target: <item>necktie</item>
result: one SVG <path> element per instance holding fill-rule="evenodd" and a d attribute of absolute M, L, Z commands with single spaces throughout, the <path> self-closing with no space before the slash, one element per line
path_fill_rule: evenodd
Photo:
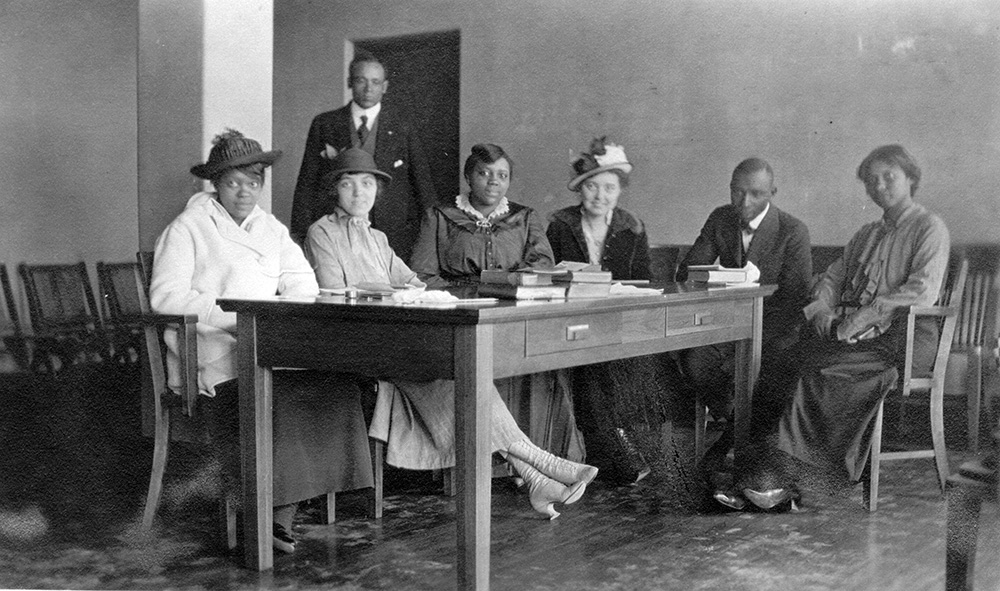
<path fill-rule="evenodd" d="M 361 124 L 357 131 L 358 137 L 362 145 L 365 143 L 368 136 L 369 130 L 367 126 L 367 121 L 368 119 L 366 115 L 360 116 Z"/>

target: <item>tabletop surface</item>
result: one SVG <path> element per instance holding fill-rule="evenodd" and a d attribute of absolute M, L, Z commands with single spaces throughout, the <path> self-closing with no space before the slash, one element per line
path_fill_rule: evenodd
<path fill-rule="evenodd" d="M 489 303 L 430 303 L 406 304 L 394 302 L 390 299 L 364 299 L 348 300 L 342 296 L 293 297 L 277 296 L 253 299 L 221 298 L 217 300 L 223 310 L 264 315 L 272 314 L 321 317 L 333 316 L 345 320 L 360 320 L 379 323 L 407 322 L 431 322 L 449 324 L 470 324 L 493 323 L 558 316 L 577 313 L 602 312 L 660 306 L 667 300 L 671 303 L 678 303 L 769 296 L 777 287 L 773 285 L 731 288 L 711 288 L 691 283 L 662 283 L 649 286 L 663 291 L 662 295 L 629 295 L 584 299 L 528 300 L 500 300 Z M 447 290 L 461 298 L 476 297 L 475 288 L 464 287 Z"/>

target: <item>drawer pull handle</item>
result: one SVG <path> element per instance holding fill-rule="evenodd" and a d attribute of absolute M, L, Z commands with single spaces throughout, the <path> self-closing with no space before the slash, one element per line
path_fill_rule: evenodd
<path fill-rule="evenodd" d="M 710 312 L 706 313 L 696 313 L 694 316 L 694 326 L 703 326 L 712 324 L 713 317 L 713 313 Z"/>
<path fill-rule="evenodd" d="M 589 336 L 589 324 L 580 324 L 578 325 L 571 325 L 566 327 L 566 341 L 577 341 L 586 340 Z"/>

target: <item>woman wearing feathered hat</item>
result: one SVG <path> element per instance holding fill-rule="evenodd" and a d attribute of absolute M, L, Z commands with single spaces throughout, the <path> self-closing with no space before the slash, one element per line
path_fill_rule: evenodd
<path fill-rule="evenodd" d="M 586 262 L 610 271 L 615 280 L 650 279 L 650 257 L 648 239 L 643 223 L 637 217 L 617 205 L 627 190 L 632 167 L 622 147 L 601 137 L 592 141 L 589 149 L 573 161 L 569 189 L 577 194 L 579 203 L 551 213 L 547 233 L 556 261 Z M 604 478 L 624 483 L 636 483 L 651 471 L 633 440 L 637 425 L 657 423 L 644 417 L 659 398 L 653 395 L 661 380 L 656 379 L 653 363 L 640 359 L 599 364 L 577 368 L 573 373 L 574 401 L 578 424 L 584 434 L 588 461 L 599 467 Z M 655 402 L 635 402 L 647 398 Z"/>
<path fill-rule="evenodd" d="M 392 250 L 384 233 L 370 227 L 368 216 L 384 184 L 391 181 L 391 176 L 378 170 L 371 155 L 362 149 L 351 148 L 340 153 L 333 162 L 333 170 L 324 177 L 323 184 L 331 197 L 332 213 L 313 223 L 307 234 L 306 249 L 322 288 L 342 288 L 366 282 L 424 287 L 416 275 Z M 411 382 L 397 381 L 381 381 L 369 435 L 386 443 L 386 460 L 390 465 L 408 469 L 437 469 L 455 466 L 454 381 Z M 532 507 L 550 518 L 557 516 L 554 503 L 570 504 L 579 499 L 597 472 L 595 468 L 560 458 L 536 446 L 520 429 L 495 387 L 492 394 L 491 444 L 527 483 Z"/>
<path fill-rule="evenodd" d="M 217 298 L 253 298 L 279 295 L 318 296 L 318 286 L 310 265 L 284 225 L 257 205 L 263 191 L 266 170 L 280 155 L 280 151 L 264 151 L 259 143 L 231 129 L 215 138 L 207 161 L 190 169 L 193 175 L 211 182 L 214 190 L 199 192 L 190 198 L 184 211 L 168 225 L 156 242 L 150 293 L 151 307 L 161 314 L 197 314 L 198 383 L 201 395 L 197 411 L 209 421 L 212 443 L 230 478 L 238 475 L 238 442 L 239 424 L 236 353 L 236 314 L 223 311 L 216 303 Z M 331 492 L 372 486 L 371 465 L 358 387 L 354 382 L 332 374 L 308 371 L 274 371 L 274 548 L 289 553 L 295 548 L 290 528 L 297 502 Z M 168 330 L 164 336 L 168 347 L 168 373 L 171 386 L 180 382 L 175 332 Z"/>

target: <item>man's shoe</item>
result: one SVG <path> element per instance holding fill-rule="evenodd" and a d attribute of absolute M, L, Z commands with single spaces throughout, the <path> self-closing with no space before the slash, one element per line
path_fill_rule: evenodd
<path fill-rule="evenodd" d="M 789 503 L 791 507 L 800 497 L 798 491 L 792 488 L 776 488 L 759 491 L 749 488 L 744 488 L 742 492 L 745 498 L 750 501 L 753 505 L 763 510 L 771 510 L 783 504 Z"/>
<path fill-rule="evenodd" d="M 713 499 L 725 507 L 738 511 L 744 510 L 746 506 L 746 499 L 736 492 L 728 489 L 718 489 L 713 494 Z"/>
<path fill-rule="evenodd" d="M 273 523 L 273 547 L 278 550 L 287 554 L 293 553 L 295 551 L 296 541 L 284 527 L 277 523 Z"/>

